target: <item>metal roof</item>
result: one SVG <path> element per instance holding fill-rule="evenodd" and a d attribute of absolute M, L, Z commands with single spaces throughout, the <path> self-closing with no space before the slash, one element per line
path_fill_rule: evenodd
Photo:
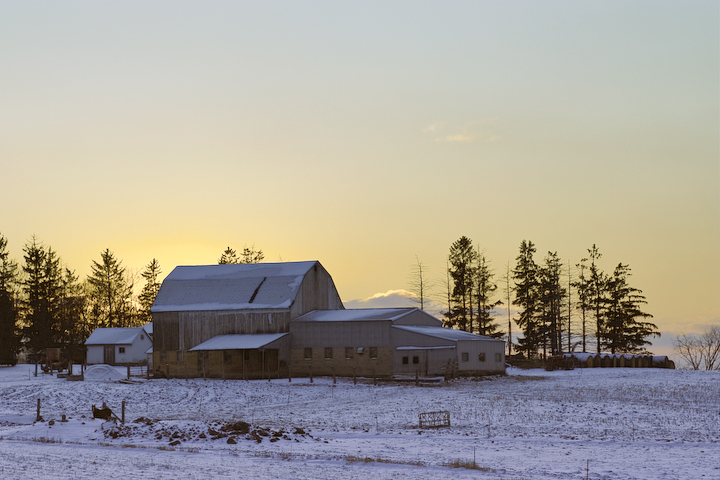
<path fill-rule="evenodd" d="M 196 266 L 177 266 L 164 280 L 151 309 L 152 312 L 221 310 L 289 308 L 294 301 L 304 277 L 311 268 L 320 263 L 316 261 L 296 262 L 247 264 L 231 264 Z"/>
<path fill-rule="evenodd" d="M 89 338 L 85 341 L 85 345 L 131 345 L 141 333 L 145 333 L 147 335 L 143 327 L 134 327 L 132 328 L 98 328 L 93 331 Z"/>
<path fill-rule="evenodd" d="M 190 349 L 189 351 L 228 350 L 236 350 L 257 349 L 268 345 L 289 334 L 287 333 L 280 333 L 278 334 L 232 334 L 216 336 Z"/>
<path fill-rule="evenodd" d="M 423 326 L 393 325 L 393 328 L 397 328 L 402 330 L 452 341 L 466 340 L 475 341 L 483 340 L 486 341 L 496 341 L 505 342 L 502 340 L 496 339 L 486 336 L 479 335 L 463 331 L 443 327 Z"/>
<path fill-rule="evenodd" d="M 321 310 L 315 310 L 297 318 L 292 322 L 326 322 L 349 321 L 394 321 L 407 315 L 419 309 L 415 308 L 368 308 L 366 309 Z"/>

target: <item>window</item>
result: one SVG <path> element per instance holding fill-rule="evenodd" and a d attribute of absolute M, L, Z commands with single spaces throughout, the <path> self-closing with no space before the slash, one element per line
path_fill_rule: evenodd
<path fill-rule="evenodd" d="M 502 361 L 501 356 L 501 354 L 500 353 L 496 353 L 495 356 L 495 361 L 499 363 Z"/>
<path fill-rule="evenodd" d="M 125 352 L 125 347 L 119 347 L 119 352 L 120 354 L 124 354 Z"/>
<path fill-rule="evenodd" d="M 403 357 L 402 358 L 402 363 L 403 365 L 407 365 L 409 362 L 409 357 L 405 356 Z"/>
<path fill-rule="evenodd" d="M 345 350 L 345 358 L 348 359 L 352 359 L 353 357 L 353 347 L 346 347 Z"/>
<path fill-rule="evenodd" d="M 326 360 L 332 359 L 333 355 L 333 349 L 331 348 L 325 348 L 324 351 L 324 355 Z"/>
<path fill-rule="evenodd" d="M 486 358 L 485 353 L 479 353 L 478 356 L 478 360 L 481 362 L 485 362 Z"/>
<path fill-rule="evenodd" d="M 364 347 L 358 347 L 357 350 L 358 355 L 362 355 L 364 352 Z"/>
<path fill-rule="evenodd" d="M 311 359 L 312 359 L 312 348 L 304 348 L 304 359 L 308 360 Z"/>
<path fill-rule="evenodd" d="M 417 356 L 413 356 L 413 364 L 419 364 L 419 357 Z"/>
<path fill-rule="evenodd" d="M 462 352 L 462 360 L 463 362 L 467 362 L 469 360 L 469 356 L 467 352 Z"/>
<path fill-rule="evenodd" d="M 377 359 L 377 347 L 370 347 L 369 350 L 369 355 L 371 359 Z"/>

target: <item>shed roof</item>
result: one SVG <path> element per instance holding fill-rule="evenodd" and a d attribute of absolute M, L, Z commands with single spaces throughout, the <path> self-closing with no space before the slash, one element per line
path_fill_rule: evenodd
<path fill-rule="evenodd" d="M 196 266 L 177 266 L 164 280 L 151 310 L 153 312 L 221 310 L 289 308 L 295 299 L 303 279 L 310 269 L 320 263 L 316 261 L 296 262 L 247 264 L 231 264 Z"/>
<path fill-rule="evenodd" d="M 485 336 L 475 334 L 467 332 L 443 327 L 423 326 L 393 325 L 393 328 L 395 328 L 411 332 L 443 339 L 453 341 L 467 340 L 472 341 L 478 341 L 482 340 L 487 341 L 497 341 L 504 342 L 504 341 Z"/>
<path fill-rule="evenodd" d="M 286 333 L 279 333 L 277 334 L 229 334 L 216 336 L 190 349 L 189 351 L 228 350 L 234 350 L 257 349 L 268 345 L 289 334 Z"/>
<path fill-rule="evenodd" d="M 127 345 L 132 344 L 141 333 L 147 334 L 144 329 L 144 327 L 131 327 L 127 328 L 96 328 L 85 342 L 85 345 Z"/>
<path fill-rule="evenodd" d="M 417 310 L 417 308 L 369 308 L 365 309 L 322 310 L 315 310 L 297 318 L 292 322 L 325 322 L 348 321 L 395 321 Z"/>

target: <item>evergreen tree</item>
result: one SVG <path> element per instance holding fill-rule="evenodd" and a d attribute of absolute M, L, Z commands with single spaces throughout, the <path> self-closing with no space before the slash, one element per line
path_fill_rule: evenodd
<path fill-rule="evenodd" d="M 57 313 L 59 332 L 59 343 L 73 351 L 84 351 L 84 342 L 92 332 L 84 316 L 85 297 L 83 291 L 82 285 L 74 271 L 64 267 L 59 290 L 58 313 Z"/>
<path fill-rule="evenodd" d="M 139 305 L 140 303 L 139 315 L 141 322 L 145 324 L 152 322 L 152 315 L 150 311 L 161 285 L 159 281 L 159 276 L 162 272 L 159 263 L 154 257 L 151 262 L 146 266 L 142 276 L 145 280 L 145 283 L 139 297 Z"/>
<path fill-rule="evenodd" d="M 239 263 L 248 264 L 257 263 L 261 263 L 264 259 L 264 255 L 263 251 L 259 249 L 257 251 L 254 244 L 249 247 L 246 244 L 243 248 L 239 261 Z"/>
<path fill-rule="evenodd" d="M 451 245 L 448 259 L 450 264 L 449 273 L 453 285 L 451 295 L 453 304 L 447 315 L 451 320 L 451 327 L 466 331 L 472 331 L 473 325 L 472 297 L 473 293 L 475 272 L 474 264 L 477 254 L 473 247 L 472 242 L 468 237 L 462 236 Z"/>
<path fill-rule="evenodd" d="M 218 264 L 236 264 L 240 262 L 237 256 L 237 252 L 233 249 L 228 246 L 226 250 L 222 254 L 218 260 Z"/>
<path fill-rule="evenodd" d="M 489 262 L 481 251 L 477 255 L 476 280 L 476 298 L 478 306 L 477 315 L 478 325 L 477 334 L 498 338 L 502 337 L 504 333 L 499 328 L 498 323 L 494 321 L 492 314 L 493 309 L 504 302 L 500 300 L 493 301 L 493 297 L 498 287 L 493 281 L 494 274 L 490 267 Z"/>
<path fill-rule="evenodd" d="M 561 287 L 560 280 L 562 264 L 556 252 L 548 252 L 544 265 L 539 269 L 538 288 L 540 308 L 540 324 L 543 341 L 543 355 L 546 355 L 546 346 L 549 346 L 551 353 L 556 354 L 561 352 L 562 338 L 562 327 L 561 312 L 566 293 L 565 289 Z"/>
<path fill-rule="evenodd" d="M 571 283 L 577 293 L 577 306 L 580 310 L 582 327 L 582 352 L 587 353 L 587 314 L 590 308 L 590 284 L 589 280 L 586 276 L 586 272 L 588 269 L 586 263 L 588 259 L 584 258 L 575 266 L 578 270 L 578 276 L 576 281 Z"/>
<path fill-rule="evenodd" d="M 643 345 L 652 345 L 646 338 L 650 336 L 660 336 L 656 325 L 641 320 L 647 318 L 653 318 L 650 314 L 644 312 L 640 309 L 642 305 L 647 303 L 641 290 L 632 287 L 627 283 L 630 275 L 630 267 L 621 263 L 615 269 L 612 276 L 607 280 L 607 287 L 608 297 L 604 337 L 606 346 L 610 349 L 610 353 L 639 353 L 644 351 Z"/>
<path fill-rule="evenodd" d="M 132 283 L 126 279 L 125 268 L 121 266 L 121 261 L 117 260 L 112 252 L 107 249 L 101 253 L 101 262 L 93 261 L 91 268 L 91 273 L 88 277 L 88 282 L 90 310 L 90 322 L 93 327 L 131 327 L 138 324 L 132 303 Z"/>
<path fill-rule="evenodd" d="M 7 239 L 0 234 L 0 356 L 14 356 L 19 347 L 19 338 L 17 325 L 18 315 L 16 300 L 16 286 L 18 281 L 17 274 L 17 264 L 9 258 L 9 253 L 7 249 Z"/>
<path fill-rule="evenodd" d="M 589 267 L 588 288 L 589 306 L 594 314 L 596 326 L 595 336 L 597 353 L 601 353 L 604 346 L 605 311 L 607 303 L 607 288 L 608 278 L 606 274 L 599 269 L 598 261 L 602 256 L 595 244 L 588 250 L 590 263 Z"/>
<path fill-rule="evenodd" d="M 540 327 L 538 316 L 540 303 L 538 281 L 538 267 L 533 258 L 536 250 L 533 242 L 522 240 L 513 274 L 515 297 L 514 303 L 522 309 L 516 322 L 523 331 L 524 338 L 518 339 L 518 350 L 530 358 L 534 357 L 543 340 L 543 333 Z"/>
<path fill-rule="evenodd" d="M 23 267 L 24 277 L 22 284 L 23 299 L 22 306 L 24 327 L 23 334 L 27 340 L 27 346 L 36 351 L 49 347 L 57 347 L 59 340 L 59 329 L 57 317 L 59 313 L 59 299 L 61 279 L 60 261 L 56 253 L 49 246 L 46 250 L 33 236 L 32 241 L 24 246 L 24 263 Z"/>

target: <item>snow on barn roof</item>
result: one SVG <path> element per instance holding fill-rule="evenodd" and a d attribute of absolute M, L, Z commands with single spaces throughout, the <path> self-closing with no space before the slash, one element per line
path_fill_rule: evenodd
<path fill-rule="evenodd" d="M 467 340 L 473 341 L 482 340 L 499 341 L 504 342 L 504 341 L 485 336 L 475 334 L 467 332 L 443 327 L 421 326 L 393 325 L 393 328 L 397 328 L 402 330 L 452 341 Z"/>
<path fill-rule="evenodd" d="M 229 334 L 216 336 L 190 349 L 189 351 L 226 350 L 236 350 L 255 349 L 263 347 L 289 334 L 286 333 L 280 333 L 278 334 Z"/>
<path fill-rule="evenodd" d="M 153 312 L 221 310 L 289 308 L 294 300 L 304 277 L 311 268 L 320 262 L 315 261 L 297 262 L 246 264 L 230 264 L 199 266 L 177 266 L 164 280 L 151 310 Z"/>
<path fill-rule="evenodd" d="M 143 327 L 134 327 L 132 328 L 96 328 L 85 342 L 85 345 L 127 345 L 132 344 L 140 333 L 146 333 Z"/>
<path fill-rule="evenodd" d="M 394 321 L 409 314 L 418 308 L 367 308 L 365 309 L 322 310 L 316 310 L 301 316 L 294 320 L 294 322 L 356 321 L 378 321 L 387 320 Z"/>

